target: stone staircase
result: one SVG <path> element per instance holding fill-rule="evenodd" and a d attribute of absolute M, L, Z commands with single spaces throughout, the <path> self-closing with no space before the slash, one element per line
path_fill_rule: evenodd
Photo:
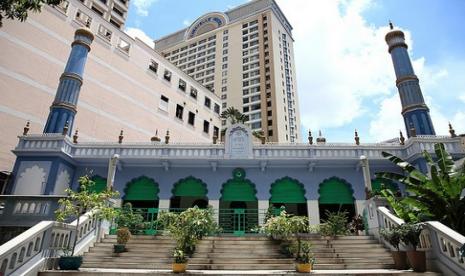
<path fill-rule="evenodd" d="M 88 252 L 84 254 L 82 268 L 90 268 L 135 269 L 171 269 L 172 259 L 172 252 L 175 246 L 175 242 L 167 236 L 156 236 L 134 235 L 126 245 L 127 252 L 119 253 L 113 253 L 113 245 L 116 244 L 116 235 L 106 235 L 104 239 L 93 247 Z"/>

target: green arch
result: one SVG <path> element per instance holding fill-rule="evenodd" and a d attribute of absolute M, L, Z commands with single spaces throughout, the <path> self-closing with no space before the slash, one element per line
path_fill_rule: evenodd
<path fill-rule="evenodd" d="M 172 191 L 172 195 L 175 196 L 179 196 L 202 197 L 207 197 L 208 190 L 206 184 L 201 180 L 200 179 L 191 176 L 184 178 L 175 183 L 173 188 Z"/>
<path fill-rule="evenodd" d="M 256 193 L 255 184 L 249 180 L 245 178 L 245 171 L 242 169 L 235 169 L 233 172 L 233 178 L 229 180 L 222 185 L 220 201 L 241 201 L 248 202 L 257 201 Z"/>
<path fill-rule="evenodd" d="M 107 179 L 102 177 L 98 175 L 95 175 L 91 177 L 91 179 L 94 183 L 94 185 L 90 188 L 90 192 L 93 193 L 98 193 L 102 192 L 106 189 L 107 185 Z"/>
<path fill-rule="evenodd" d="M 275 181 L 271 186 L 270 193 L 271 194 L 270 203 L 306 203 L 305 190 L 302 183 L 295 179 L 289 177 L 285 177 Z"/>
<path fill-rule="evenodd" d="M 384 186 L 384 188 L 388 189 L 395 193 L 395 192 L 399 191 L 399 188 L 397 184 L 390 180 L 386 179 L 378 178 L 374 178 L 376 179 L 372 179 L 371 183 L 372 189 L 373 191 L 378 192 L 382 190 L 382 186 Z"/>
<path fill-rule="evenodd" d="M 320 196 L 319 201 L 320 204 L 354 204 L 353 190 L 351 184 L 344 180 L 336 177 L 332 177 L 327 179 L 320 183 L 318 192 Z"/>
<path fill-rule="evenodd" d="M 149 201 L 158 200 L 159 187 L 157 183 L 152 179 L 145 176 L 140 177 L 136 178 L 127 183 L 125 189 L 124 188 L 125 195 L 123 199 L 126 201 Z"/>

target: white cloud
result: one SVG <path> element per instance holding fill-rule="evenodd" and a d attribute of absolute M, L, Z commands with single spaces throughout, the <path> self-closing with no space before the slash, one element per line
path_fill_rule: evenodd
<path fill-rule="evenodd" d="M 191 25 L 191 24 L 190 20 L 186 19 L 184 20 L 183 21 L 183 25 L 186 26 L 186 27 Z"/>
<path fill-rule="evenodd" d="M 465 94 L 464 94 L 460 96 L 459 95 L 459 99 L 465 103 Z"/>
<path fill-rule="evenodd" d="M 385 140 L 397 136 L 400 128 L 405 134 L 400 101 L 395 83 L 395 76 L 393 67 L 384 38 L 385 34 L 389 31 L 387 26 L 377 27 L 369 24 L 362 16 L 362 12 L 374 5 L 372 1 L 368 0 L 317 1 L 299 0 L 287 1 L 278 0 L 278 3 L 294 28 L 293 33 L 297 79 L 301 118 L 301 122 L 305 129 L 310 128 L 314 130 L 329 128 L 340 128 L 356 121 L 368 125 L 369 136 L 366 140 L 375 141 Z M 431 115 L 438 134 L 447 133 L 447 120 L 440 105 L 434 102 L 430 95 L 437 99 L 438 95 L 457 99 L 457 94 L 451 89 L 445 89 L 440 85 L 449 75 L 448 70 L 426 66 L 425 58 L 421 57 L 412 60 L 415 71 L 419 77 L 426 101 L 431 110 Z M 456 125 L 464 121 L 465 113 L 456 111 L 453 120 L 457 121 Z M 414 48 L 409 30 L 403 30 L 406 35 L 406 40 L 410 51 Z M 465 102 L 465 94 L 459 98 Z M 364 126 L 354 126 L 359 129 Z"/>
<path fill-rule="evenodd" d="M 152 4 L 153 4 L 158 0 L 134 0 L 133 3 L 136 9 L 137 14 L 141 16 L 148 16 L 149 12 L 148 11 Z"/>
<path fill-rule="evenodd" d="M 148 36 L 145 32 L 140 29 L 131 27 L 127 27 L 125 30 L 126 33 L 133 38 L 138 38 L 148 45 L 152 48 L 154 47 L 153 39 Z"/>

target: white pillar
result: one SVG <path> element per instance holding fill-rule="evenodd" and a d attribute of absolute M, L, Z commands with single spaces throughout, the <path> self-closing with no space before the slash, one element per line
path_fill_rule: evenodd
<path fill-rule="evenodd" d="M 258 203 L 259 215 L 258 213 L 259 224 L 260 226 L 263 225 L 265 218 L 267 212 L 269 207 L 269 201 L 267 200 L 259 200 Z"/>
<path fill-rule="evenodd" d="M 307 203 L 308 212 L 309 220 L 310 225 L 315 225 L 320 224 L 319 207 L 318 200 L 308 200 Z"/>
<path fill-rule="evenodd" d="M 368 159 L 366 156 L 362 155 L 361 157 L 360 155 L 360 161 L 362 168 L 363 175 L 365 187 L 365 190 L 370 192 L 370 193 L 372 192 L 371 177 L 370 172 Z"/>
<path fill-rule="evenodd" d="M 356 214 L 356 215 L 360 215 L 363 216 L 363 211 L 364 209 L 366 204 L 366 200 L 355 200 Z"/>
<path fill-rule="evenodd" d="M 170 200 L 168 199 L 161 199 L 159 200 L 159 204 L 158 208 L 162 210 L 169 210 L 170 206 Z"/>
<path fill-rule="evenodd" d="M 213 200 L 209 199 L 208 204 L 213 208 L 215 221 L 217 223 L 219 223 L 219 200 Z"/>

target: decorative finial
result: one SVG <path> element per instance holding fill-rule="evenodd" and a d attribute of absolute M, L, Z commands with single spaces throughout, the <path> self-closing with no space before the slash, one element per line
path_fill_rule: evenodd
<path fill-rule="evenodd" d="M 73 136 L 73 143 L 77 144 L 78 142 L 78 131 L 77 128 Z"/>
<path fill-rule="evenodd" d="M 394 29 L 393 22 L 392 24 L 391 20 L 389 20 L 389 26 L 392 31 Z"/>
<path fill-rule="evenodd" d="M 355 128 L 355 137 L 354 137 L 356 145 L 360 145 L 360 138 L 359 138 L 357 130 Z"/>
<path fill-rule="evenodd" d="M 319 132 L 319 136 L 316 140 L 318 145 L 319 144 L 324 144 L 326 143 L 326 139 L 322 136 L 322 133 L 320 129 Z"/>
<path fill-rule="evenodd" d="M 62 135 L 67 135 L 69 128 L 69 123 L 67 120 L 63 128 Z"/>
<path fill-rule="evenodd" d="M 155 136 L 151 137 L 151 142 L 160 142 L 161 140 L 158 136 L 158 129 L 156 129 L 156 131 Z"/>
<path fill-rule="evenodd" d="M 23 136 L 26 136 L 28 133 L 30 129 L 30 121 L 27 121 L 27 122 L 23 130 Z"/>
<path fill-rule="evenodd" d="M 456 136 L 455 131 L 452 126 L 450 122 L 449 123 L 449 132 L 452 138 L 458 137 L 457 136 L 457 134 Z"/>
<path fill-rule="evenodd" d="M 401 145 L 405 145 L 405 136 L 404 138 L 403 134 L 401 130 L 399 131 L 400 137 L 399 136 L 400 144 Z"/>
<path fill-rule="evenodd" d="M 414 123 L 410 123 L 410 136 L 412 137 L 416 137 L 416 130 L 413 124 Z"/>
<path fill-rule="evenodd" d="M 310 129 L 308 132 L 308 140 L 310 145 L 314 144 L 313 143 L 313 139 L 312 134 Z"/>
<path fill-rule="evenodd" d="M 118 143 L 121 144 L 122 144 L 124 138 L 123 129 L 122 131 L 121 129 L 120 134 L 118 138 Z"/>
<path fill-rule="evenodd" d="M 168 144 L 169 142 L 170 137 L 169 130 L 166 131 L 165 140 L 165 144 Z"/>

